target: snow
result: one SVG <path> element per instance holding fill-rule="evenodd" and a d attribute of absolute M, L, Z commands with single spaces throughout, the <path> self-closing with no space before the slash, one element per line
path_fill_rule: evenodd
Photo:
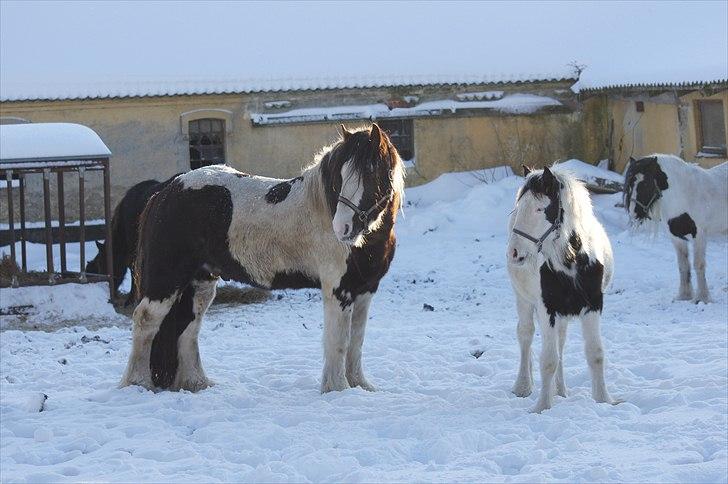
<path fill-rule="evenodd" d="M 31 123 L 27 124 L 0 125 L 0 160 L 5 168 L 21 166 L 7 162 L 23 160 L 58 159 L 107 158 L 111 155 L 110 150 L 93 130 L 85 126 L 72 123 Z"/>
<path fill-rule="evenodd" d="M 429 101 L 410 107 L 390 109 L 387 105 L 382 103 L 363 105 L 320 107 L 301 108 L 279 113 L 270 114 L 266 113 L 251 113 L 251 118 L 254 123 L 261 125 L 332 120 L 375 119 L 392 117 L 397 118 L 420 116 L 437 116 L 447 112 L 453 114 L 464 109 L 487 109 L 509 114 L 530 114 L 546 107 L 563 105 L 560 101 L 549 97 L 532 94 L 520 93 L 509 95 L 499 99 L 489 100 L 457 101 L 448 99 Z"/>
<path fill-rule="evenodd" d="M 620 183 L 624 183 L 624 176 L 618 173 L 593 165 L 589 164 L 577 159 L 571 159 L 557 164 L 567 170 L 579 179 L 587 183 L 596 183 L 596 179 L 601 179 Z"/>
<path fill-rule="evenodd" d="M 619 194 L 594 196 L 596 212 L 611 237 L 616 259 L 616 278 L 606 294 L 602 328 L 607 358 L 606 381 L 612 394 L 627 401 L 617 406 L 593 403 L 578 323 L 571 326 L 564 359 L 568 396 L 540 415 L 529 414 L 538 392 L 523 400 L 509 393 L 518 367 L 515 305 L 505 266 L 506 224 L 521 178 L 511 176 L 485 184 L 466 174 L 453 174 L 407 191 L 408 208 L 398 222 L 398 252 L 373 302 L 364 349 L 364 366 L 378 392 L 370 393 L 357 389 L 320 395 L 322 309 L 319 291 L 280 291 L 281 298 L 248 305 L 212 305 L 200 336 L 201 354 L 208 374 L 218 384 L 197 394 L 147 391 L 136 387 L 116 388 L 129 354 L 130 323 L 94 327 L 91 316 L 83 324 L 40 331 L 6 330 L 0 334 L 0 477 L 3 482 L 78 481 L 229 481 L 244 482 L 539 481 L 727 482 L 728 416 L 728 243 L 723 236 L 708 245 L 708 280 L 715 303 L 707 305 L 671 301 L 678 285 L 673 249 L 667 237 L 643 238 L 629 233 Z M 534 355 L 539 355 L 540 337 L 536 335 Z"/>

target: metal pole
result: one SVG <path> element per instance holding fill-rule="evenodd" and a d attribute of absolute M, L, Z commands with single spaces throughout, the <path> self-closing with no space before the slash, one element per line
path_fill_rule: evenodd
<path fill-rule="evenodd" d="M 21 248 L 22 272 L 27 272 L 26 236 L 25 204 L 24 200 L 25 186 L 24 179 L 25 175 L 21 172 L 19 175 L 19 203 L 20 213 L 21 235 Z"/>
<path fill-rule="evenodd" d="M 52 235 L 51 218 L 50 192 L 49 183 L 50 173 L 50 169 L 43 169 L 43 187 L 44 205 L 45 219 L 46 241 L 46 255 L 47 263 L 48 281 L 51 285 L 55 283 L 54 276 L 53 253 L 52 247 L 53 243 Z"/>
<path fill-rule="evenodd" d="M 8 215 L 10 238 L 10 252 L 14 267 L 16 263 L 15 236 L 14 225 L 14 209 L 12 191 L 12 170 L 8 170 L 6 173 L 6 186 L 8 202 Z M 13 274 L 11 283 L 14 288 L 18 286 L 17 276 L 14 272 Z"/>
<path fill-rule="evenodd" d="M 116 290 L 115 287 L 113 261 L 113 249 L 111 231 L 111 218 L 110 179 L 110 173 L 109 158 L 105 159 L 103 164 L 104 190 L 104 208 L 105 216 L 106 236 L 105 245 L 107 264 L 107 272 L 109 277 L 110 301 L 113 302 Z"/>
<path fill-rule="evenodd" d="M 58 195 L 59 230 L 60 258 L 61 270 L 61 274 L 65 274 L 67 272 L 66 259 L 65 227 L 65 208 L 64 185 L 63 171 L 57 171 Z"/>
<path fill-rule="evenodd" d="M 80 282 L 86 282 L 86 277 L 85 268 L 86 264 L 85 259 L 85 201 L 84 188 L 85 168 L 81 166 L 78 171 L 79 175 L 79 228 L 80 250 Z"/>

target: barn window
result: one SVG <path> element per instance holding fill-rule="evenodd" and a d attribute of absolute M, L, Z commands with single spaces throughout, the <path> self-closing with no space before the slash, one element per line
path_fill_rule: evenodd
<path fill-rule="evenodd" d="M 402 160 L 407 161 L 413 160 L 415 156 L 414 143 L 414 139 L 413 120 L 409 119 L 387 119 L 376 121 L 379 125 L 388 135 L 390 139 L 398 151 Z"/>
<path fill-rule="evenodd" d="M 726 132 L 723 103 L 719 100 L 702 100 L 697 102 L 698 118 L 698 135 L 700 153 L 706 155 L 726 156 Z"/>
<path fill-rule="evenodd" d="M 215 164 L 225 164 L 225 123 L 224 119 L 206 118 L 191 121 L 189 121 L 189 139 L 190 165 L 191 169 L 195 169 L 204 166 Z"/>

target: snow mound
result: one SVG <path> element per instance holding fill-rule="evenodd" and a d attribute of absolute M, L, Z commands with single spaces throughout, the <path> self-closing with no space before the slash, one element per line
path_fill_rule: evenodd
<path fill-rule="evenodd" d="M 577 159 L 571 159 L 557 164 L 557 166 L 570 172 L 580 180 L 586 184 L 587 188 L 593 191 L 608 193 L 622 192 L 624 181 L 623 175 L 589 164 Z"/>
<path fill-rule="evenodd" d="M 34 326 L 43 327 L 57 326 L 61 322 L 70 322 L 76 324 L 81 324 L 90 319 L 104 319 L 108 320 L 122 318 L 108 301 L 109 295 L 107 283 L 80 284 L 69 283 L 55 286 L 34 286 L 14 288 L 0 288 L 0 324 L 0 328 L 4 329 L 9 325 L 17 321 L 19 316 L 11 313 L 20 313 L 26 323 Z M 15 310 L 10 308 L 21 308 Z"/>
<path fill-rule="evenodd" d="M 436 202 L 443 202 L 461 199 L 467 196 L 470 188 L 479 185 L 499 181 L 514 174 L 510 166 L 500 166 L 492 168 L 470 171 L 446 173 L 441 175 L 431 182 L 407 189 L 405 199 L 409 205 L 423 206 L 430 205 Z"/>

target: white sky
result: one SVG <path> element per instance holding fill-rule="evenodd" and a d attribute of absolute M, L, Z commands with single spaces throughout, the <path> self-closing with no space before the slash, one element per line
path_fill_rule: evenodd
<path fill-rule="evenodd" d="M 342 1 L 315 3 L 106 2 L 102 3 L 19 2 L 0 0 L 0 82 L 6 86 L 22 83 L 84 82 L 147 79 L 285 78 L 378 75 L 483 74 L 559 72 L 573 59 L 588 66 L 583 78 L 586 84 L 633 81 L 665 81 L 728 77 L 728 1 L 705 2 L 537 3 L 453 3 L 347 3 Z"/>

